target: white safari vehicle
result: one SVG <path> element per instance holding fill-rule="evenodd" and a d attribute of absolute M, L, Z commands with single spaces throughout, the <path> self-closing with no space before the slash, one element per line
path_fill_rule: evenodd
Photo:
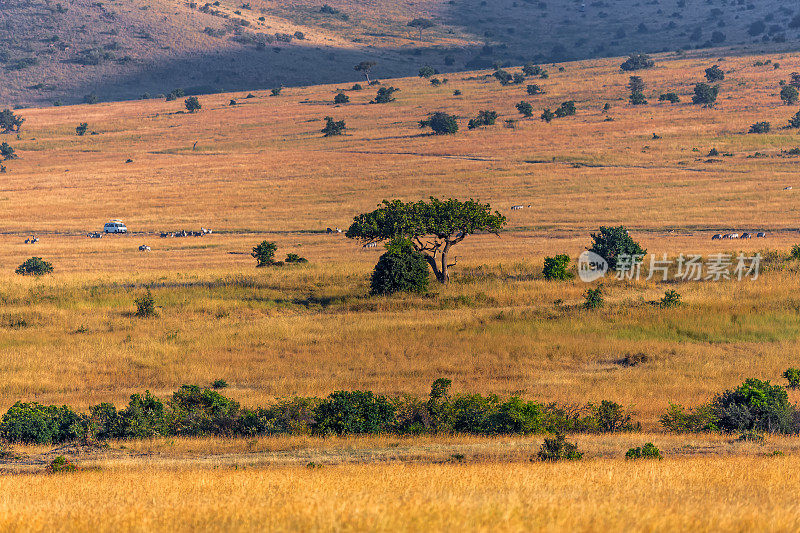
<path fill-rule="evenodd" d="M 111 220 L 105 224 L 104 229 L 104 233 L 127 233 L 127 228 L 123 222 L 119 220 Z"/>

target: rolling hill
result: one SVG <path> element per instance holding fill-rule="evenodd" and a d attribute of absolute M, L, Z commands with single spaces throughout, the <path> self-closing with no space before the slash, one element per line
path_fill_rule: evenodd
<path fill-rule="evenodd" d="M 0 66 L 4 75 L 0 93 L 0 105 L 12 106 L 62 104 L 155 97 L 181 87 L 190 94 L 262 89 L 273 87 L 352 82 L 360 78 L 352 65 L 365 60 L 378 62 L 373 73 L 380 78 L 413 75 L 425 63 L 443 72 L 490 67 L 494 64 L 521 64 L 528 61 L 549 62 L 621 55 L 634 51 L 651 52 L 724 46 L 728 55 L 742 50 L 771 52 L 796 49 L 800 26 L 800 12 L 791 0 L 753 2 L 717 0 L 658 0 L 643 2 L 616 0 L 580 1 L 472 0 L 389 2 L 362 0 L 323 0 L 182 2 L 174 0 L 123 0 L 104 2 L 85 0 L 0 0 Z M 415 19 L 430 21 L 434 26 L 419 31 L 408 24 Z"/>

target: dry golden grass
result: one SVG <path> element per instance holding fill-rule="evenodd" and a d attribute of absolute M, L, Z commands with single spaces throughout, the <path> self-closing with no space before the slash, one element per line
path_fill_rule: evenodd
<path fill-rule="evenodd" d="M 62 475 L 19 475 L 0 478 L 0 527 L 5 530 L 126 531 L 266 530 L 273 531 L 567 531 L 792 531 L 800 527 L 800 512 L 792 486 L 800 482 L 797 456 L 783 457 L 741 457 L 685 458 L 643 463 L 604 459 L 562 464 L 523 463 L 343 465 L 309 469 L 304 467 L 264 468 L 113 468 Z"/>

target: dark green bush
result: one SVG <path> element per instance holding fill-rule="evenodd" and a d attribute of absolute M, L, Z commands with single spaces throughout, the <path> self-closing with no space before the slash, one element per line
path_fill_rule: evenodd
<path fill-rule="evenodd" d="M 533 106 L 528 102 L 524 101 L 520 101 L 520 102 L 516 104 L 516 107 L 520 114 L 521 114 L 525 117 L 531 117 L 533 114 Z"/>
<path fill-rule="evenodd" d="M 800 128 L 800 112 L 799 110 L 789 121 L 789 127 L 797 129 Z"/>
<path fill-rule="evenodd" d="M 724 73 L 719 67 L 718 65 L 713 65 L 712 67 L 705 69 L 705 76 L 709 82 L 721 81 L 725 79 Z"/>
<path fill-rule="evenodd" d="M 722 431 L 745 431 L 749 430 L 773 433 L 793 433 L 798 430 L 794 427 L 794 407 L 788 402 L 788 394 L 783 387 L 776 385 L 771 385 L 769 381 L 763 381 L 756 379 L 749 379 L 735 389 L 725 391 L 714 399 L 712 406 L 713 411 L 718 420 L 717 425 Z"/>
<path fill-rule="evenodd" d="M 202 389 L 195 385 L 183 385 L 180 390 L 175 392 L 169 402 L 169 410 L 166 416 L 166 424 L 170 434 L 187 436 L 216 435 L 231 436 L 237 433 L 240 410 L 238 402 L 230 399 L 211 389 Z"/>
<path fill-rule="evenodd" d="M 794 368 L 789 368 L 784 371 L 783 375 L 787 380 L 789 384 L 788 386 L 793 389 L 800 388 L 800 369 Z"/>
<path fill-rule="evenodd" d="M 658 100 L 661 101 L 667 101 L 673 103 L 677 103 L 681 100 L 680 99 L 677 94 L 673 92 L 668 92 L 670 93 L 663 93 L 659 96 Z"/>
<path fill-rule="evenodd" d="M 694 94 L 692 98 L 692 102 L 698 105 L 702 105 L 705 107 L 712 107 L 716 102 L 719 91 L 719 86 L 711 86 L 705 83 L 697 83 L 694 88 Z"/>
<path fill-rule="evenodd" d="M 711 405 L 710 404 L 702 405 L 692 410 L 687 411 L 683 406 L 671 403 L 668 411 L 660 419 L 660 423 L 665 430 L 681 433 L 694 432 L 716 431 L 718 420 Z"/>
<path fill-rule="evenodd" d="M 76 413 L 66 406 L 43 405 L 34 402 L 28 403 L 16 402 L 4 415 L 0 423 L 0 438 L 13 443 L 54 444 L 75 440 L 86 436 L 89 426 L 88 417 Z"/>
<path fill-rule="evenodd" d="M 159 435 L 165 435 L 169 433 L 166 424 L 164 404 L 147 390 L 144 395 L 137 394 L 131 395 L 129 405 L 121 411 L 117 411 L 113 404 L 105 403 L 92 407 L 90 417 L 95 429 L 97 438 L 102 439 L 116 438 L 121 439 L 134 439 L 149 438 Z"/>
<path fill-rule="evenodd" d="M 265 240 L 260 243 L 252 249 L 251 256 L 257 260 L 257 267 L 269 266 L 274 264 L 274 255 L 277 249 L 277 245 L 273 242 L 269 242 Z"/>
<path fill-rule="evenodd" d="M 391 87 L 380 87 L 372 103 L 380 104 L 387 103 L 395 101 L 393 94 L 401 89 L 389 86 Z"/>
<path fill-rule="evenodd" d="M 410 241 L 398 240 L 391 243 L 388 250 L 380 258 L 374 269 L 370 282 L 371 294 L 376 295 L 386 295 L 398 292 L 406 292 L 423 293 L 427 291 L 429 280 L 429 266 L 424 254 L 415 251 Z"/>
<path fill-rule="evenodd" d="M 53 269 L 52 264 L 39 257 L 31 257 L 16 268 L 15 273 L 22 275 L 30 275 L 39 276 L 52 273 Z"/>
<path fill-rule="evenodd" d="M 52 460 L 47 467 L 47 472 L 51 474 L 64 473 L 73 472 L 77 470 L 77 466 L 63 456 L 58 456 Z"/>
<path fill-rule="evenodd" d="M 544 261 L 544 267 L 542 273 L 545 280 L 565 280 L 573 278 L 573 273 L 567 269 L 571 260 L 568 254 L 560 254 L 553 257 L 546 257 Z"/>
<path fill-rule="evenodd" d="M 587 309 L 597 309 L 603 306 L 604 302 L 602 291 L 602 285 L 598 285 L 595 289 L 587 289 L 584 294 L 584 302 L 583 307 Z"/>
<path fill-rule="evenodd" d="M 489 110 L 480 110 L 476 118 L 471 119 L 468 124 L 468 129 L 474 129 L 483 126 L 494 125 L 498 116 L 497 112 Z"/>
<path fill-rule="evenodd" d="M 629 100 L 632 105 L 646 105 L 648 102 L 645 96 L 642 92 L 632 92 L 629 97 Z"/>
<path fill-rule="evenodd" d="M 185 100 L 185 108 L 191 113 L 193 113 L 200 110 L 202 107 L 197 97 L 195 96 L 191 96 Z"/>
<path fill-rule="evenodd" d="M 583 453 L 578 451 L 578 447 L 576 443 L 567 442 L 564 434 L 558 434 L 551 438 L 545 438 L 538 455 L 538 459 L 542 461 L 578 460 L 583 457 Z"/>
<path fill-rule="evenodd" d="M 283 263 L 290 264 L 302 264 L 309 263 L 307 259 L 298 255 L 294 253 L 288 253 Z"/>
<path fill-rule="evenodd" d="M 422 120 L 419 122 L 420 128 L 430 127 L 436 135 L 456 134 L 458 130 L 458 124 L 456 116 L 441 112 L 436 112 L 429 115 L 427 119 Z"/>
<path fill-rule="evenodd" d="M 624 431 L 638 431 L 641 424 L 632 422 L 630 414 L 627 414 L 623 406 L 613 401 L 604 400 L 598 405 L 589 403 L 587 406 L 590 415 L 583 419 L 581 430 L 583 431 L 599 433 L 606 433 Z"/>
<path fill-rule="evenodd" d="M 21 126 L 24 123 L 25 119 L 16 115 L 9 109 L 0 110 L 0 133 L 20 132 Z"/>
<path fill-rule="evenodd" d="M 647 252 L 637 242 L 632 239 L 628 231 L 624 226 L 610 227 L 601 226 L 598 232 L 590 234 L 593 242 L 589 250 L 603 257 L 608 263 L 610 270 L 617 270 L 617 259 L 622 255 L 630 257 L 637 255 L 643 255 Z"/>
<path fill-rule="evenodd" d="M 494 72 L 493 76 L 503 85 L 510 85 L 513 81 L 513 76 L 503 69 L 499 69 Z"/>
<path fill-rule="evenodd" d="M 544 94 L 545 92 L 539 85 L 535 84 L 530 84 L 532 85 L 528 85 L 526 90 L 528 95 L 537 95 Z"/>
<path fill-rule="evenodd" d="M 332 394 L 320 403 L 316 410 L 315 420 L 312 427 L 312 433 L 320 435 L 335 434 L 339 435 L 356 434 L 373 434 L 385 432 L 393 422 L 395 415 L 395 408 L 384 396 L 376 396 L 370 391 L 339 391 Z"/>
<path fill-rule="evenodd" d="M 652 68 L 655 64 L 653 60 L 651 60 L 649 56 L 645 54 L 631 54 L 625 62 L 620 65 L 621 70 L 626 71 L 633 71 L 643 69 Z"/>
<path fill-rule="evenodd" d="M 651 443 L 647 443 L 643 446 L 629 449 L 625 456 L 628 459 L 656 459 L 661 460 L 663 458 L 659 449 Z"/>
<path fill-rule="evenodd" d="M 554 113 L 556 117 L 560 117 L 559 118 L 568 116 L 575 115 L 576 111 L 575 102 L 573 101 L 566 101 L 561 104 L 559 108 L 556 109 Z"/>
<path fill-rule="evenodd" d="M 329 117 L 325 117 L 326 125 L 321 131 L 324 135 L 326 137 L 342 135 L 346 128 L 345 121 L 335 121 L 332 117 L 328 116 Z"/>
<path fill-rule="evenodd" d="M 18 157 L 15 152 L 14 148 L 8 144 L 8 143 L 4 142 L 0 144 L 0 156 L 4 161 L 7 160 L 15 159 Z"/>
<path fill-rule="evenodd" d="M 673 290 L 667 290 L 662 298 L 659 303 L 660 306 L 666 308 L 680 306 L 682 303 L 680 294 Z"/>
<path fill-rule="evenodd" d="M 780 97 L 785 105 L 793 105 L 797 103 L 800 97 L 800 93 L 797 88 L 791 85 L 786 85 L 782 87 L 780 93 Z"/>
<path fill-rule="evenodd" d="M 217 379 L 212 382 L 212 388 L 216 390 L 219 389 L 227 388 L 228 386 L 228 382 L 224 379 Z"/>
<path fill-rule="evenodd" d="M 149 289 L 146 293 L 134 300 L 137 309 L 135 313 L 136 317 L 145 318 L 155 316 L 156 312 L 155 301 Z"/>
<path fill-rule="evenodd" d="M 421 77 L 425 78 L 429 78 L 438 73 L 436 71 L 432 66 L 426 65 L 419 69 L 418 75 Z"/>
<path fill-rule="evenodd" d="M 549 108 L 545 108 L 542 113 L 540 117 L 540 118 L 548 123 L 552 121 L 555 116 L 555 115 Z"/>
<path fill-rule="evenodd" d="M 88 123 L 83 123 L 79 124 L 75 129 L 77 135 L 80 136 L 86 135 L 85 134 L 88 128 Z"/>
<path fill-rule="evenodd" d="M 350 99 L 348 95 L 344 93 L 340 92 L 335 96 L 334 101 L 335 104 L 344 104 L 349 103 Z"/>
<path fill-rule="evenodd" d="M 758 134 L 765 133 L 769 133 L 771 129 L 771 123 L 764 121 L 758 122 L 751 125 L 748 133 L 753 133 Z"/>

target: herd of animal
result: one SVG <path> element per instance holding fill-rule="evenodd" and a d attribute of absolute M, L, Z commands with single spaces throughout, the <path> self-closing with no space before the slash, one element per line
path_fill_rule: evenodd
<path fill-rule="evenodd" d="M 716 234 L 712 236 L 712 240 L 729 239 L 749 239 L 753 237 L 760 238 L 766 238 L 766 232 L 759 232 L 754 234 L 745 232 L 740 235 L 739 233 Z"/>
<path fill-rule="evenodd" d="M 164 232 L 160 233 L 160 238 L 168 238 L 173 237 L 177 238 L 184 237 L 201 237 L 212 233 L 212 229 L 201 228 L 200 231 L 189 231 L 183 230 L 175 232 Z"/>

